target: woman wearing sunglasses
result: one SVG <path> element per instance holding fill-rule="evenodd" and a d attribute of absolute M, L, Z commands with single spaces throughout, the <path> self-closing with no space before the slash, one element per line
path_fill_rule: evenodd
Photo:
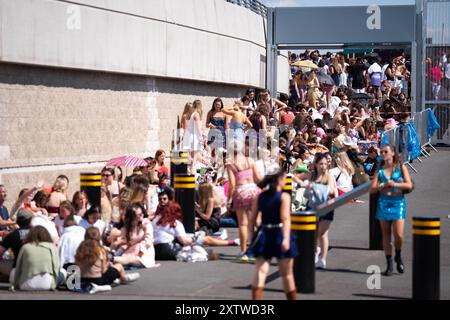
<path fill-rule="evenodd" d="M 392 232 L 394 236 L 395 260 L 397 266 L 397 271 L 402 274 L 405 268 L 401 256 L 401 251 L 403 243 L 404 231 L 404 224 L 406 213 L 406 203 L 404 193 L 411 191 L 413 187 L 411 178 L 407 169 L 402 163 L 400 156 L 392 145 L 386 145 L 381 152 L 382 161 L 381 166 L 373 179 L 370 192 L 375 193 L 379 192 L 377 207 L 376 219 L 380 221 L 383 239 L 383 246 L 387 262 L 387 268 L 383 275 L 389 276 L 393 274 L 393 269 L 391 236 Z"/>
<path fill-rule="evenodd" d="M 113 199 L 119 196 L 120 191 L 124 186 L 120 181 L 116 180 L 115 172 L 114 168 L 106 167 L 104 168 L 103 168 L 101 172 L 102 180 L 103 185 L 107 188 L 111 195 Z"/>

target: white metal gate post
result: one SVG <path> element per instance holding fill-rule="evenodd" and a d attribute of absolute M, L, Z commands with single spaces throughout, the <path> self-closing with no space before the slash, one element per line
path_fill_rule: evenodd
<path fill-rule="evenodd" d="M 272 97 L 276 97 L 277 93 L 277 63 L 278 49 L 275 43 L 274 25 L 275 13 L 275 8 L 268 8 L 267 17 L 267 30 L 266 53 L 266 86 L 270 91 Z"/>

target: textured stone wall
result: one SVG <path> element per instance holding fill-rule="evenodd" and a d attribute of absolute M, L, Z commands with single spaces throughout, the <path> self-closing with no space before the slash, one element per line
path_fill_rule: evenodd
<path fill-rule="evenodd" d="M 230 105 L 234 99 L 239 98 L 247 88 L 243 87 L 182 80 L 62 69 L 0 63 L 0 183 L 5 184 L 9 191 L 9 203 L 15 199 L 21 187 L 30 187 L 40 178 L 46 178 L 47 184 L 51 184 L 56 176 L 61 173 L 68 174 L 72 180 L 70 193 L 78 190 L 78 176 L 81 171 L 96 171 L 104 162 L 117 155 L 130 154 L 145 156 L 153 155 L 159 147 L 169 151 L 172 132 L 176 127 L 177 115 L 180 115 L 186 102 L 196 99 L 202 100 L 205 112 L 210 108 L 213 100 L 216 96 L 222 97 L 226 105 Z"/>

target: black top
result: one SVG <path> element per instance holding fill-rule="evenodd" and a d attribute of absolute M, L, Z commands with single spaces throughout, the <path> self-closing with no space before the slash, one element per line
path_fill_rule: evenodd
<path fill-rule="evenodd" d="M 22 247 L 25 239 L 28 234 L 29 230 L 30 230 L 29 227 L 25 227 L 27 228 L 23 228 L 15 230 L 10 233 L 4 238 L 2 243 L 1 244 L 6 250 L 10 249 L 14 252 L 14 258 L 13 269 L 16 265 L 17 257 L 18 257 L 20 250 Z"/>
<path fill-rule="evenodd" d="M 349 74 L 352 78 L 352 88 L 355 89 L 361 89 L 365 88 L 364 73 L 364 71 L 368 69 L 367 65 L 360 63 L 362 64 L 356 64 L 348 67 L 347 69 Z"/>
<path fill-rule="evenodd" d="M 280 213 L 282 192 L 275 192 L 271 190 L 262 192 L 259 196 L 258 201 L 258 208 L 262 213 L 262 225 L 271 224 L 278 224 L 281 222 L 281 218 Z"/>

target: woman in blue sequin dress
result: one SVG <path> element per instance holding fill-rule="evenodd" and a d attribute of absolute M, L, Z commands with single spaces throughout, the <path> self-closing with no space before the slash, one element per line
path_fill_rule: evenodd
<path fill-rule="evenodd" d="M 377 205 L 376 219 L 380 221 L 383 238 L 383 246 L 387 262 L 387 268 L 384 274 L 388 276 L 392 275 L 393 269 L 391 235 L 394 234 L 395 260 L 397 267 L 397 271 L 404 274 L 404 265 L 401 258 L 401 250 L 403 242 L 404 226 L 404 220 L 406 216 L 406 202 L 404 193 L 412 190 L 412 182 L 408 170 L 402 163 L 400 157 L 392 145 L 385 145 L 381 152 L 382 162 L 380 168 L 372 181 L 371 189 L 371 193 L 379 193 Z"/>

